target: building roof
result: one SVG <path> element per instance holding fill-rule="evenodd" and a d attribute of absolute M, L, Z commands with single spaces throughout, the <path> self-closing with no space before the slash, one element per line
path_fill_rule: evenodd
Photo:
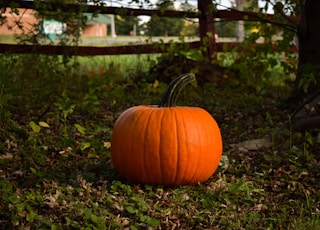
<path fill-rule="evenodd" d="M 111 24 L 111 20 L 109 16 L 105 14 L 97 14 L 87 13 L 83 13 L 83 15 L 87 17 L 88 20 L 86 24 L 90 25 L 91 24 Z"/>

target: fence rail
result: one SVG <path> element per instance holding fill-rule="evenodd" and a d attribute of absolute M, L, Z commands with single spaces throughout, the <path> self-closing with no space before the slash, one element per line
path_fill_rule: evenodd
<path fill-rule="evenodd" d="M 23 54 L 34 53 L 50 55 L 70 55 L 85 56 L 108 55 L 140 54 L 163 53 L 168 51 L 170 44 L 161 45 L 161 47 L 150 44 L 146 45 L 117 46 L 103 47 L 92 47 L 82 46 L 74 47 L 43 45 L 28 45 L 0 44 L 0 53 L 8 53 Z M 236 47 L 238 51 L 241 51 L 240 43 L 234 42 L 220 42 L 216 43 L 215 52 L 226 52 L 234 50 Z M 202 45 L 200 41 L 186 43 L 190 49 L 198 49 Z M 288 49 L 289 52 L 297 52 L 299 48 L 296 47 Z M 271 48 L 275 51 L 277 51 L 277 46 L 275 45 Z M 261 46 L 264 44 L 254 44 L 257 46 Z M 176 45 L 177 47 L 182 44 L 177 43 Z"/>
<path fill-rule="evenodd" d="M 254 21 L 273 22 L 273 15 L 269 14 L 262 15 L 254 12 L 243 12 L 231 10 L 220 10 L 212 12 L 210 9 L 211 0 L 198 0 L 198 12 L 193 12 L 166 10 L 163 11 L 151 9 L 137 9 L 118 7 L 97 6 L 76 4 L 61 4 L 54 2 L 40 2 L 39 4 L 47 9 L 55 9 L 59 8 L 65 11 L 74 12 L 79 12 L 83 6 L 86 12 L 91 13 L 97 12 L 105 14 L 121 14 L 138 16 L 141 15 L 151 16 L 156 15 L 163 17 L 190 18 L 199 18 L 200 41 L 186 43 L 192 49 L 200 48 L 203 44 L 204 38 L 209 38 L 209 44 L 207 44 L 207 52 L 204 54 L 210 59 L 213 53 L 216 52 L 228 51 L 236 47 L 240 47 L 241 43 L 236 43 L 216 42 L 214 36 L 208 37 L 208 34 L 214 34 L 214 23 L 216 18 L 231 20 L 241 20 Z M 58 55 L 66 54 L 73 55 L 110 55 L 131 54 L 154 53 L 159 53 L 166 52 L 170 44 L 166 44 L 161 48 L 150 44 L 142 45 L 114 46 L 108 47 L 90 47 L 86 46 L 72 47 L 61 46 L 41 45 L 24 45 L 0 44 L 0 53 L 31 53 L 35 52 L 43 54 Z M 33 1 L 6 0 L 2 4 L 1 8 L 9 7 L 13 5 L 23 8 L 30 9 L 34 9 L 34 5 Z M 287 17 L 288 23 L 294 25 L 298 24 L 299 18 L 295 17 Z M 295 48 L 293 52 L 298 51 Z"/>

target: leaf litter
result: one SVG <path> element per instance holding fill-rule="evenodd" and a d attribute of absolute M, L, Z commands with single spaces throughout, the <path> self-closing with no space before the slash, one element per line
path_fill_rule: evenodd
<path fill-rule="evenodd" d="M 224 142 L 224 152 L 219 169 L 208 181 L 202 184 L 172 188 L 158 186 L 134 185 L 120 177 L 113 167 L 110 155 L 110 130 L 116 118 L 127 105 L 121 105 L 110 114 L 109 106 L 102 106 L 97 118 L 90 120 L 82 119 L 76 114 L 69 115 L 76 125 L 67 136 L 55 126 L 55 119 L 49 118 L 43 123 L 38 123 L 40 128 L 34 125 L 37 135 L 32 136 L 32 140 L 14 138 L 8 139 L 3 147 L 4 152 L 0 157 L 1 164 L 0 181 L 1 202 L 0 227 L 16 229 L 76 229 L 81 228 L 104 229 L 314 229 L 319 226 L 320 188 L 319 154 L 318 153 L 320 141 L 315 133 L 293 133 L 279 128 L 287 118 L 288 112 L 278 106 L 279 97 L 268 96 L 268 103 L 261 106 L 261 100 L 252 100 L 253 94 L 238 99 L 235 90 L 221 90 L 215 95 L 200 95 L 206 91 L 196 92 L 198 96 L 191 100 L 191 105 L 204 107 L 215 117 L 220 126 Z M 234 92 L 236 96 L 227 103 L 222 96 L 227 93 L 230 98 Z M 91 143 L 85 148 L 80 147 L 79 143 Z M 242 100 L 250 101 L 244 109 Z M 272 123 L 266 121 L 268 117 L 273 119 Z M 216 101 L 205 99 L 214 97 Z M 50 135 L 43 129 L 50 130 Z"/>

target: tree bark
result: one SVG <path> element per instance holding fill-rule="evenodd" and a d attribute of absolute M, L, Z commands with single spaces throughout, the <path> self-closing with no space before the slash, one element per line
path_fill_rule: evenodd
<path fill-rule="evenodd" d="M 236 36 L 237 42 L 243 42 L 244 38 L 244 22 L 243 20 L 239 20 L 238 22 L 237 20 L 236 29 Z M 237 10 L 242 12 L 244 8 L 243 7 L 243 0 L 236 0 L 236 8 Z"/>
<path fill-rule="evenodd" d="M 207 46 L 206 51 L 207 52 L 203 52 L 203 56 L 209 61 L 213 59 L 212 55 L 213 55 L 216 49 L 215 35 L 214 22 L 213 12 L 214 8 L 211 0 L 198 0 L 198 8 L 202 15 L 199 19 L 199 28 L 201 43 Z"/>
<path fill-rule="evenodd" d="M 302 101 L 305 98 L 313 94 L 320 89 L 320 0 L 300 0 L 301 10 L 301 20 L 298 29 L 299 51 L 299 60 L 297 76 L 294 89 L 290 99 L 296 102 Z"/>

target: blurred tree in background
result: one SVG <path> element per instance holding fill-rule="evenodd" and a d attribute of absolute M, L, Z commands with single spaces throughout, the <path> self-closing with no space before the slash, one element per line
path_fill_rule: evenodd
<path fill-rule="evenodd" d="M 152 36 L 180 36 L 185 23 L 183 19 L 181 18 L 175 18 L 159 17 L 155 15 L 150 18 L 150 20 L 146 23 L 147 35 Z M 175 10 L 174 3 L 173 1 L 161 0 L 156 3 L 157 7 L 160 11 L 167 10 Z"/>
<path fill-rule="evenodd" d="M 133 33 L 137 34 L 138 36 L 140 29 L 139 24 L 140 20 L 139 17 L 135 16 L 129 16 L 121 15 L 117 15 L 115 18 L 115 22 L 116 34 L 119 35 L 134 35 Z"/>

